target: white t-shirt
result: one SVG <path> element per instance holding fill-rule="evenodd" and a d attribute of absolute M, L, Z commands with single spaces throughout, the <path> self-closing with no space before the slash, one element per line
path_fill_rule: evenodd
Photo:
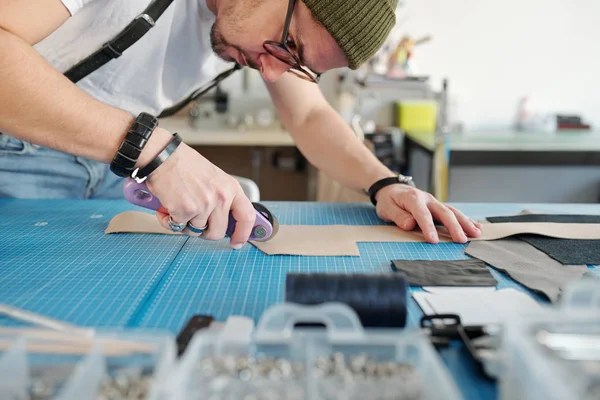
<path fill-rule="evenodd" d="M 200 86 L 211 80 L 229 65 L 215 56 L 210 45 L 210 30 L 215 18 L 206 5 L 206 0 L 174 0 L 146 35 L 124 52 L 122 56 L 109 62 L 77 83 L 82 90 L 103 102 L 137 115 L 142 110 L 155 115 L 183 99 Z M 35 46 L 36 50 L 58 70 L 62 73 L 100 48 L 103 44 L 112 39 L 149 5 L 151 0 L 61 0 L 72 15 L 60 28 Z"/>

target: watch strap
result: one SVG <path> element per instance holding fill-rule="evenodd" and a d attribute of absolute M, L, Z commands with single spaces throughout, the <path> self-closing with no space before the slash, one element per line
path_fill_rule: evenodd
<path fill-rule="evenodd" d="M 174 133 L 170 142 L 149 164 L 142 168 L 137 169 L 132 173 L 131 177 L 137 181 L 142 182 L 161 165 L 173 154 L 182 142 L 182 138 L 176 133 Z"/>
<path fill-rule="evenodd" d="M 387 186 L 395 184 L 405 184 L 413 186 L 411 177 L 403 176 L 404 175 L 399 175 L 395 177 L 384 178 L 376 182 L 369 188 L 368 193 L 371 203 L 376 206 L 377 204 L 376 198 L 375 198 L 378 191 Z"/>

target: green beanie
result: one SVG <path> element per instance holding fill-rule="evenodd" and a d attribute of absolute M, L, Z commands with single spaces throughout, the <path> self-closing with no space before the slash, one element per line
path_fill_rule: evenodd
<path fill-rule="evenodd" d="M 395 11 L 397 4 L 397 0 L 302 0 L 314 17 L 333 37 L 346 55 L 351 69 L 357 69 L 365 62 L 374 56 L 384 43 L 395 24 Z"/>

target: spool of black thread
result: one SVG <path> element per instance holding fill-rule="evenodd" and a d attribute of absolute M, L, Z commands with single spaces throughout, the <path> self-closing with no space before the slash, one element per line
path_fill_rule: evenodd
<path fill-rule="evenodd" d="M 316 305 L 331 302 L 341 302 L 352 308 L 357 314 L 364 327 L 371 327 L 402 328 L 406 325 L 407 303 L 407 284 L 403 274 L 316 274 L 287 274 L 286 281 L 285 301 L 305 305 Z"/>

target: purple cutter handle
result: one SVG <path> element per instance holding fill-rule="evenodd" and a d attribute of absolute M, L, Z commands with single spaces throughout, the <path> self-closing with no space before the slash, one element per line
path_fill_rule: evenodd
<path fill-rule="evenodd" d="M 152 194 L 145 183 L 137 183 L 134 179 L 128 178 L 125 183 L 123 188 L 124 194 L 126 199 L 133 204 L 149 209 L 156 211 L 162 206 L 158 198 Z"/>
<path fill-rule="evenodd" d="M 157 197 L 153 195 L 145 183 L 139 183 L 129 177 L 124 184 L 123 190 L 126 199 L 133 204 L 156 211 L 160 209 L 162 205 Z M 266 216 L 256 209 L 256 218 L 249 240 L 252 241 L 264 241 L 270 238 L 273 233 L 273 227 Z M 226 232 L 227 236 L 231 236 L 235 229 L 236 221 L 230 212 L 228 226 Z"/>

